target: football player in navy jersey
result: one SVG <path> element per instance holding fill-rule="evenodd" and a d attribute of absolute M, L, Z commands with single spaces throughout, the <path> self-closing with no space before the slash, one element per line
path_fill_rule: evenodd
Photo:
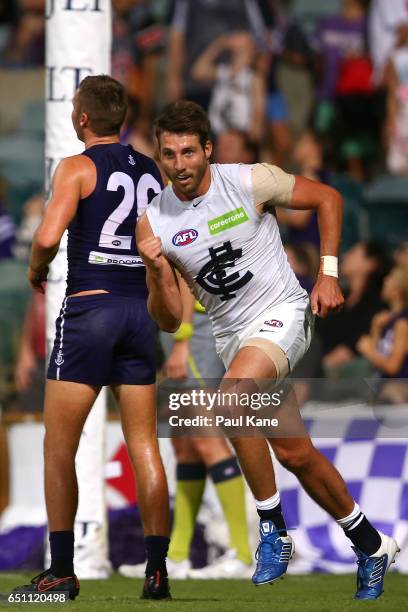
<path fill-rule="evenodd" d="M 156 435 L 155 396 L 155 325 L 147 311 L 147 293 L 144 265 L 137 252 L 134 235 L 136 223 L 150 200 L 162 188 L 159 170 L 151 159 L 120 143 L 119 134 L 127 108 L 126 94 L 122 85 L 107 75 L 85 77 L 73 99 L 72 122 L 78 137 L 85 145 L 84 153 L 62 159 L 53 177 L 52 194 L 41 224 L 34 236 L 28 276 L 34 290 L 43 292 L 49 265 L 57 253 L 62 236 L 68 227 L 68 273 L 66 294 L 56 326 L 56 334 L 47 374 L 44 414 L 45 493 L 51 549 L 51 567 L 18 591 L 68 591 L 71 600 L 79 593 L 79 584 L 73 568 L 74 535 L 73 530 L 78 498 L 75 457 L 84 423 L 102 386 L 109 385 L 119 405 L 124 433 L 137 481 L 147 557 L 146 576 L 142 598 L 161 599 L 170 597 L 165 561 L 169 542 L 169 506 L 167 484 Z"/>

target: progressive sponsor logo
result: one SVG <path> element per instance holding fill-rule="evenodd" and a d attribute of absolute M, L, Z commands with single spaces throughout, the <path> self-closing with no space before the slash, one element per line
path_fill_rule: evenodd
<path fill-rule="evenodd" d="M 242 207 L 236 209 L 225 214 L 208 221 L 208 225 L 209 231 L 211 235 L 215 235 L 219 233 L 227 230 L 240 224 L 244 223 L 249 220 L 249 218 L 244 208 Z"/>
<path fill-rule="evenodd" d="M 125 255 L 121 255 L 91 251 L 88 258 L 88 263 L 92 264 L 101 265 L 112 265 L 130 267 L 137 267 L 144 266 L 142 259 L 138 256 Z"/>
<path fill-rule="evenodd" d="M 173 245 L 179 247 L 188 245 L 192 243 L 197 239 L 198 235 L 198 231 L 190 228 L 191 229 L 185 229 L 180 231 L 172 237 L 172 241 Z"/>

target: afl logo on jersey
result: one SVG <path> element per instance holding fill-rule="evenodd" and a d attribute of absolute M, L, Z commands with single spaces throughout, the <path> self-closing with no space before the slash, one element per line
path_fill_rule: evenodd
<path fill-rule="evenodd" d="M 283 325 L 282 321 L 274 319 L 270 319 L 272 320 L 264 321 L 264 323 L 262 324 L 277 328 L 282 328 L 283 326 Z"/>
<path fill-rule="evenodd" d="M 115 246 L 119 246 L 123 243 L 119 240 L 113 240 L 112 243 Z"/>
<path fill-rule="evenodd" d="M 182 230 L 172 237 L 172 242 L 174 246 L 186 246 L 192 243 L 197 239 L 198 235 L 198 231 L 194 229 L 186 229 Z"/>

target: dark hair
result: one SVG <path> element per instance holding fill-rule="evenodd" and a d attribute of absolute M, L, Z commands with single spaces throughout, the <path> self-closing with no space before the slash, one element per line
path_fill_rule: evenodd
<path fill-rule="evenodd" d="M 155 131 L 157 139 L 160 143 L 160 135 L 164 132 L 169 132 L 175 134 L 197 134 L 201 145 L 204 148 L 209 139 L 210 129 L 210 123 L 206 113 L 202 107 L 194 102 L 181 100 L 169 104 L 162 110 L 155 123 Z"/>
<path fill-rule="evenodd" d="M 89 117 L 91 128 L 95 135 L 100 136 L 110 136 L 118 133 L 124 121 L 127 110 L 127 97 L 125 89 L 121 83 L 107 75 L 87 76 L 80 84 L 77 96 L 79 112 L 85 112 Z"/>

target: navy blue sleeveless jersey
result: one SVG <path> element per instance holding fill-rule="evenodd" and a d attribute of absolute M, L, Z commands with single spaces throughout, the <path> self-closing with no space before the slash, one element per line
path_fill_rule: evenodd
<path fill-rule="evenodd" d="M 95 163 L 97 174 L 96 188 L 91 195 L 79 201 L 77 212 L 68 229 L 68 260 L 67 295 L 87 290 L 103 289 L 113 294 L 125 296 L 146 296 L 145 268 L 136 248 L 135 231 L 137 220 L 144 212 L 151 199 L 163 189 L 160 173 L 154 161 L 134 150 L 131 145 L 114 144 L 96 145 L 82 152 Z"/>

